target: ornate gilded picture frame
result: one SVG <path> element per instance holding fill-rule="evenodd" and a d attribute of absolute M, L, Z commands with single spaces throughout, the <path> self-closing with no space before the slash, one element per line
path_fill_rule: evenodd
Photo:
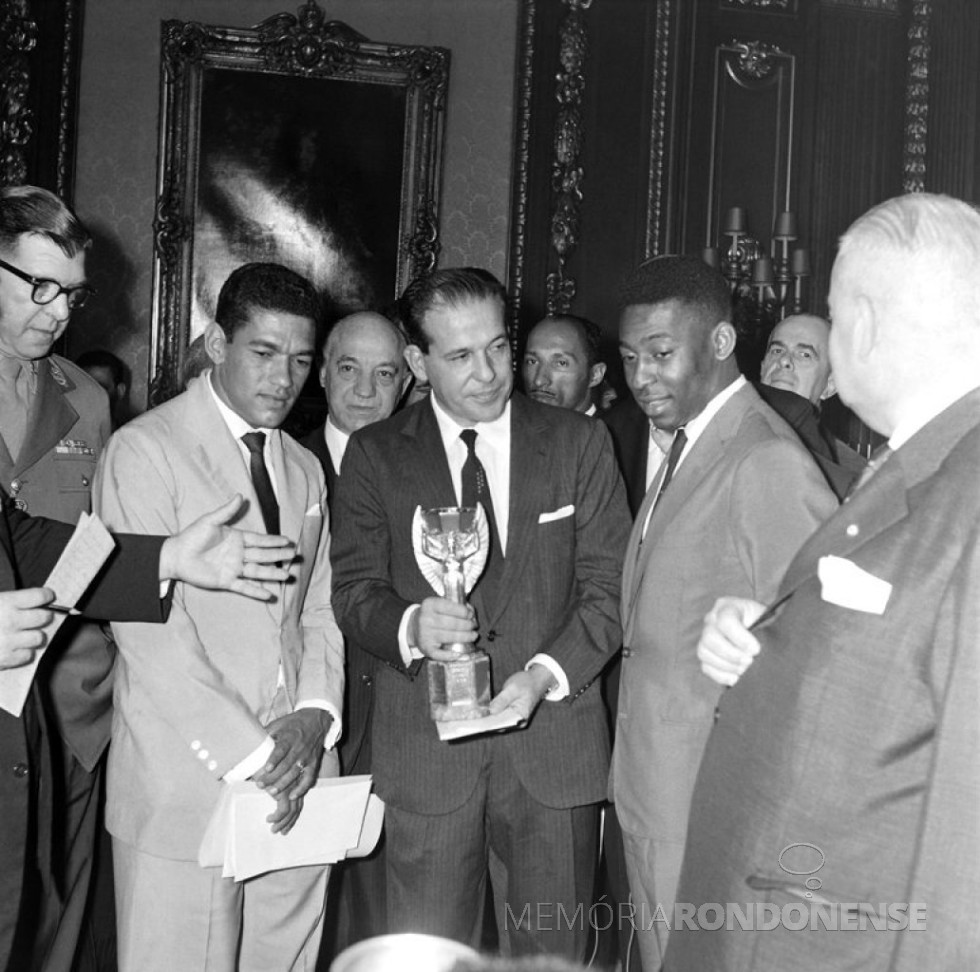
<path fill-rule="evenodd" d="M 372 42 L 343 23 L 329 21 L 312 0 L 294 14 L 277 14 L 250 30 L 170 20 L 162 24 L 160 147 L 154 235 L 152 345 L 150 405 L 158 404 L 180 391 L 187 349 L 211 318 L 220 286 L 234 267 L 256 259 L 284 263 L 311 279 L 323 297 L 326 318 L 367 307 L 381 308 L 392 301 L 414 276 L 434 268 L 438 252 L 438 209 L 450 55 L 446 49 Z"/>

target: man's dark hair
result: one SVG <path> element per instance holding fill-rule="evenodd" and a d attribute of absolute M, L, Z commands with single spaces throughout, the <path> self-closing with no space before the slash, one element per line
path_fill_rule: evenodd
<path fill-rule="evenodd" d="M 122 360 L 110 351 L 103 349 L 91 349 L 78 356 L 75 362 L 80 368 L 87 371 L 91 368 L 106 368 L 110 373 L 114 384 L 128 385 L 127 370 Z"/>
<path fill-rule="evenodd" d="M 292 314 L 310 319 L 316 324 L 319 318 L 320 302 L 316 291 L 310 282 L 300 275 L 284 266 L 272 263 L 248 263 L 234 270 L 222 286 L 217 303 L 215 319 L 229 341 L 233 340 L 234 332 L 248 323 L 250 312 L 255 309 Z"/>
<path fill-rule="evenodd" d="M 506 291 L 498 279 L 491 273 L 479 268 L 466 267 L 436 270 L 427 275 L 415 279 L 405 290 L 399 302 L 399 316 L 404 325 L 409 343 L 417 346 L 424 354 L 429 352 L 429 338 L 423 326 L 425 314 L 438 305 L 457 306 L 464 303 L 482 300 L 499 300 L 502 304 L 506 304 Z"/>
<path fill-rule="evenodd" d="M 684 256 L 659 256 L 642 263 L 627 276 L 620 290 L 619 303 L 621 308 L 638 305 L 653 305 L 672 300 L 677 300 L 697 308 L 713 322 L 732 321 L 732 303 L 730 287 L 719 271 L 709 266 L 700 257 Z"/>
<path fill-rule="evenodd" d="M 67 257 L 72 258 L 91 245 L 91 235 L 73 212 L 58 196 L 43 188 L 28 185 L 0 187 L 0 249 L 9 250 L 16 245 L 19 237 L 25 234 L 35 234 L 45 237 L 59 247 Z"/>
<path fill-rule="evenodd" d="M 589 319 L 569 314 L 560 314 L 553 317 L 544 318 L 540 323 L 551 321 L 558 323 L 568 323 L 579 331 L 586 353 L 587 364 L 590 369 L 601 361 L 601 349 L 602 331 L 599 325 Z"/>

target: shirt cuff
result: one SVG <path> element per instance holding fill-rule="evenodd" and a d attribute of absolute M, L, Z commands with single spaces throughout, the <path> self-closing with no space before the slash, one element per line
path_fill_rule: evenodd
<path fill-rule="evenodd" d="M 275 747 L 275 743 L 271 736 L 266 738 L 260 746 L 223 776 L 223 780 L 228 783 L 238 782 L 246 780 L 262 769 Z"/>
<path fill-rule="evenodd" d="M 408 644 L 408 629 L 414 615 L 420 608 L 421 604 L 415 604 L 407 608 L 402 617 L 398 631 L 398 645 L 402 660 L 406 668 L 410 667 L 414 661 L 426 657 L 420 650 Z"/>
<path fill-rule="evenodd" d="M 544 696 L 545 700 L 554 702 L 563 700 L 571 693 L 568 680 L 561 666 L 548 654 L 536 654 L 526 663 L 524 671 L 529 670 L 531 666 L 537 664 L 541 665 L 549 670 L 558 684 Z"/>
<path fill-rule="evenodd" d="M 325 711 L 332 716 L 333 721 L 325 737 L 324 744 L 324 750 L 332 750 L 336 744 L 342 732 L 342 725 L 341 716 L 336 707 L 328 701 L 323 699 L 308 699 L 296 704 L 295 709 L 313 708 Z"/>

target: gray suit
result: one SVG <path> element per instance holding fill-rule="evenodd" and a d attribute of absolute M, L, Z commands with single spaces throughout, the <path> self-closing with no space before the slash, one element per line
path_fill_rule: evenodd
<path fill-rule="evenodd" d="M 637 516 L 626 557 L 623 581 L 624 652 L 610 793 L 623 827 L 631 889 L 645 929 L 660 903 L 669 913 L 678 877 L 694 781 L 722 688 L 701 672 L 696 650 L 704 616 L 721 595 L 740 595 L 766 602 L 772 599 L 786 567 L 803 542 L 838 505 L 820 471 L 788 425 L 762 401 L 751 386 L 744 385 L 723 405 L 688 451 L 656 509 L 641 544 L 643 526 L 657 490 L 655 479 Z M 665 929 L 658 923 L 640 938 L 644 968 L 658 967 Z"/>

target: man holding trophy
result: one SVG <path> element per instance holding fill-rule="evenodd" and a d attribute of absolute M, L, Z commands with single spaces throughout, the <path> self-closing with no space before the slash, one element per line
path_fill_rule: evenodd
<path fill-rule="evenodd" d="M 540 405 L 513 392 L 512 356 L 504 323 L 505 291 L 491 273 L 466 267 L 437 271 L 411 284 L 403 297 L 410 367 L 433 391 L 427 400 L 352 435 L 335 501 L 334 608 L 344 634 L 386 662 L 378 671 L 373 731 L 375 784 L 386 805 L 389 930 L 426 932 L 478 943 L 490 856 L 494 859 L 495 909 L 503 949 L 517 955 L 545 951 L 583 958 L 596 857 L 598 809 L 610 750 L 597 676 L 619 645 L 618 602 L 620 574 L 630 520 L 607 429 L 574 412 Z M 441 741 L 436 720 L 487 714 L 519 723 L 506 731 L 477 733 L 455 742 Z"/>

